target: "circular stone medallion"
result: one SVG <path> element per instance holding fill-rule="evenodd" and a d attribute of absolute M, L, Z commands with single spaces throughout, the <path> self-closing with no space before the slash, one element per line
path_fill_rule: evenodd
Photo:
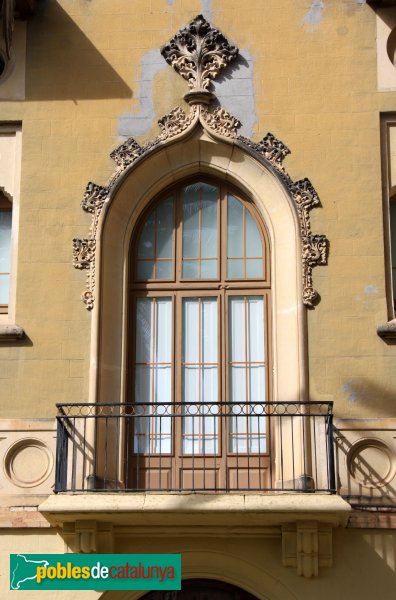
<path fill-rule="evenodd" d="M 9 448 L 4 457 L 4 470 L 7 477 L 11 483 L 20 487 L 32 487 L 37 486 L 44 482 L 49 476 L 53 467 L 53 457 L 51 452 L 45 443 L 40 440 L 33 438 L 26 438 L 16 442 Z"/>
<path fill-rule="evenodd" d="M 394 477 L 396 473 L 396 463 L 394 454 L 388 446 L 382 440 L 374 439 L 362 439 L 353 444 L 348 453 L 346 458 L 348 471 L 354 480 L 365 487 L 374 488 L 382 487 L 391 481 Z"/>

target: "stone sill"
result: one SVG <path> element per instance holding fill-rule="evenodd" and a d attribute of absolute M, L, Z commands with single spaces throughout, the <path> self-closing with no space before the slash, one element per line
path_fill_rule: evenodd
<path fill-rule="evenodd" d="M 377 334 L 383 339 L 387 342 L 390 343 L 396 344 L 396 318 L 382 325 L 378 326 L 377 330 Z"/>
<path fill-rule="evenodd" d="M 190 526 L 203 526 L 235 528 L 252 528 L 274 526 L 301 521 L 317 521 L 328 524 L 333 527 L 346 526 L 351 510 L 350 505 L 339 496 L 324 494 L 199 494 L 143 493 L 119 494 L 97 493 L 73 494 L 64 493 L 51 496 L 39 506 L 39 510 L 52 525 L 57 526 L 78 520 L 91 519 L 101 522 L 110 522 L 117 526 L 160 527 L 166 523 L 167 527 Z"/>
<path fill-rule="evenodd" d="M 24 330 L 19 326 L 15 324 L 0 324 L 0 342 L 12 342 L 22 340 L 25 335 Z"/>

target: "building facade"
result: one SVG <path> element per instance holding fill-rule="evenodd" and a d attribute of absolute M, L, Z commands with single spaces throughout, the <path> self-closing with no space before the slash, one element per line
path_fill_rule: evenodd
<path fill-rule="evenodd" d="M 53 598 L 241 598 L 277 599 L 394 597 L 396 555 L 395 275 L 396 260 L 396 2 L 352 0 L 248 0 L 243 6 L 233 0 L 111 0 L 56 0 L 3 2 L 3 44 L 0 55 L 0 452 L 2 463 L 0 483 L 1 597 L 9 597 L 9 553 L 182 553 L 183 590 L 170 596 L 159 592 L 53 592 Z"/>

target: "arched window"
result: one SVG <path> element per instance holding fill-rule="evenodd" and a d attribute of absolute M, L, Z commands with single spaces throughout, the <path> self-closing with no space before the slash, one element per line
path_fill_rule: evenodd
<path fill-rule="evenodd" d="M 12 220 L 12 206 L 11 202 L 1 190 L 0 193 L 0 313 L 7 313 L 8 311 L 10 282 L 11 260 L 11 242 Z"/>
<path fill-rule="evenodd" d="M 257 404 L 267 402 L 271 398 L 269 318 L 270 294 L 269 238 L 253 206 L 234 189 L 209 180 L 199 180 L 173 188 L 156 200 L 143 216 L 131 244 L 130 304 L 131 340 L 129 355 L 129 401 L 135 405 L 137 413 L 128 460 L 134 487 L 140 489 L 198 489 L 261 488 L 264 484 L 269 446 L 266 418 L 255 409 Z M 246 477 L 257 480 L 248 484 Z"/>

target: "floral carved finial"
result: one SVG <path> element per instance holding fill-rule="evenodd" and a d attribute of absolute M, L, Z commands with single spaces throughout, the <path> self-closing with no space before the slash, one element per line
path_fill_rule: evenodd
<path fill-rule="evenodd" d="M 198 15 L 185 27 L 178 32 L 166 45 L 161 48 L 161 53 L 165 60 L 187 81 L 191 91 L 184 98 L 191 103 L 208 103 L 215 97 L 209 90 L 211 80 L 215 79 L 220 71 L 236 58 L 239 49 L 230 44 L 221 32 L 210 25 L 202 15 Z"/>

